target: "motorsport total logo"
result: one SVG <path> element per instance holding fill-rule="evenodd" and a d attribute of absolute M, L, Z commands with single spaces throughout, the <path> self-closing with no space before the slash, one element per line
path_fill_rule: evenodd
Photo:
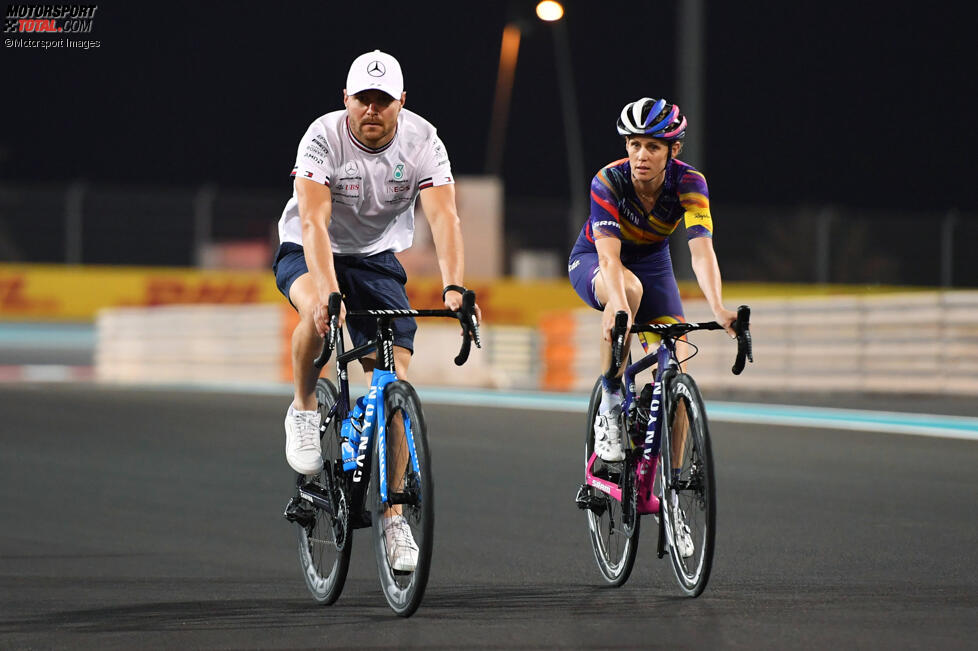
<path fill-rule="evenodd" d="M 90 34 L 94 26 L 94 18 L 98 9 L 98 5 L 40 5 L 12 4 L 7 7 L 4 17 L 4 34 L 33 35 L 62 34 Z"/>

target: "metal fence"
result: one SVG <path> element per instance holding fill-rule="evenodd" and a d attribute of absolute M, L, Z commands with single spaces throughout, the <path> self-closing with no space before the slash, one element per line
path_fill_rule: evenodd
<path fill-rule="evenodd" d="M 276 245 L 276 223 L 289 193 L 281 191 L 245 190 L 203 186 L 195 188 L 119 187 L 78 182 L 58 185 L 0 185 L 0 260 L 15 262 L 189 266 L 204 265 L 209 247 L 216 243 L 245 242 L 264 244 L 269 258 Z M 978 287 L 978 259 L 969 251 L 978 239 L 978 214 L 951 210 L 916 213 L 883 212 L 841 207 L 804 205 L 798 206 L 714 206 L 716 230 L 714 242 L 726 281 L 881 284 L 916 286 Z M 523 250 L 547 251 L 565 261 L 575 232 L 584 219 L 569 219 L 567 201 L 506 197 L 503 239 L 507 272 L 512 272 L 514 257 Z M 682 232 L 672 241 L 678 276 L 691 279 Z"/>

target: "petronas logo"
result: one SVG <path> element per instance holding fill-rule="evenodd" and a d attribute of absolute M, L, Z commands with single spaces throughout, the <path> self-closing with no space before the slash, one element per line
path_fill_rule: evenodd
<path fill-rule="evenodd" d="M 395 166 L 393 174 L 393 178 L 398 181 L 402 179 L 404 175 L 404 164 L 399 163 Z"/>

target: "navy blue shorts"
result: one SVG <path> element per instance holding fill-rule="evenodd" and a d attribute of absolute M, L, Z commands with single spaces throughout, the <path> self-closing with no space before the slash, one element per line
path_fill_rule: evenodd
<path fill-rule="evenodd" d="M 668 247 L 648 256 L 633 260 L 623 260 L 623 265 L 641 281 L 643 288 L 642 300 L 635 318 L 635 323 L 644 324 L 663 317 L 675 317 L 681 321 L 685 320 L 678 288 L 673 271 Z M 594 280 L 599 270 L 598 255 L 595 251 L 581 251 L 576 249 L 572 252 L 568 265 L 569 278 L 576 292 L 592 308 L 602 311 L 604 306 L 600 304 L 595 295 Z"/>
<path fill-rule="evenodd" d="M 394 254 L 388 251 L 364 257 L 334 255 L 334 267 L 347 311 L 374 309 L 411 309 L 405 289 L 406 273 Z M 273 267 L 278 288 L 290 301 L 289 292 L 294 281 L 308 271 L 302 245 L 286 242 L 279 247 Z M 348 317 L 345 327 L 355 347 L 364 344 L 376 337 L 376 320 L 369 317 Z M 405 348 L 413 353 L 413 343 L 417 326 L 414 318 L 398 318 L 392 320 L 395 345 Z"/>

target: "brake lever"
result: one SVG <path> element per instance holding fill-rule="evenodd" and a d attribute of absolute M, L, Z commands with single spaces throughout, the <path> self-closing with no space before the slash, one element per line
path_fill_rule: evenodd
<path fill-rule="evenodd" d="M 320 355 L 315 359 L 313 363 L 316 368 L 322 368 L 328 361 L 336 344 L 338 329 L 338 318 L 340 314 L 341 294 L 337 292 L 332 292 L 328 298 L 327 311 L 330 321 L 329 332 L 323 338 L 323 345 Z"/>
<path fill-rule="evenodd" d="M 746 305 L 741 305 L 738 309 L 738 316 L 733 325 L 735 330 L 738 344 L 738 350 L 735 362 L 731 370 L 733 374 L 737 375 L 741 374 L 745 367 L 747 359 L 753 364 L 754 360 L 752 353 L 752 340 L 749 327 L 750 313 L 750 307 Z"/>
<path fill-rule="evenodd" d="M 616 376 L 624 357 L 624 343 L 628 327 L 628 314 L 624 311 L 617 311 L 615 317 L 615 324 L 612 330 L 611 338 L 612 348 L 612 353 L 611 366 L 604 375 L 606 379 L 611 380 Z"/>
<path fill-rule="evenodd" d="M 475 294 L 472 290 L 466 290 L 463 294 L 462 304 L 459 310 L 456 314 L 462 328 L 463 340 L 459 353 L 454 360 L 456 365 L 461 366 L 466 362 L 470 353 L 472 341 L 474 341 L 477 348 L 481 348 L 481 340 L 474 308 L 476 299 Z"/>

